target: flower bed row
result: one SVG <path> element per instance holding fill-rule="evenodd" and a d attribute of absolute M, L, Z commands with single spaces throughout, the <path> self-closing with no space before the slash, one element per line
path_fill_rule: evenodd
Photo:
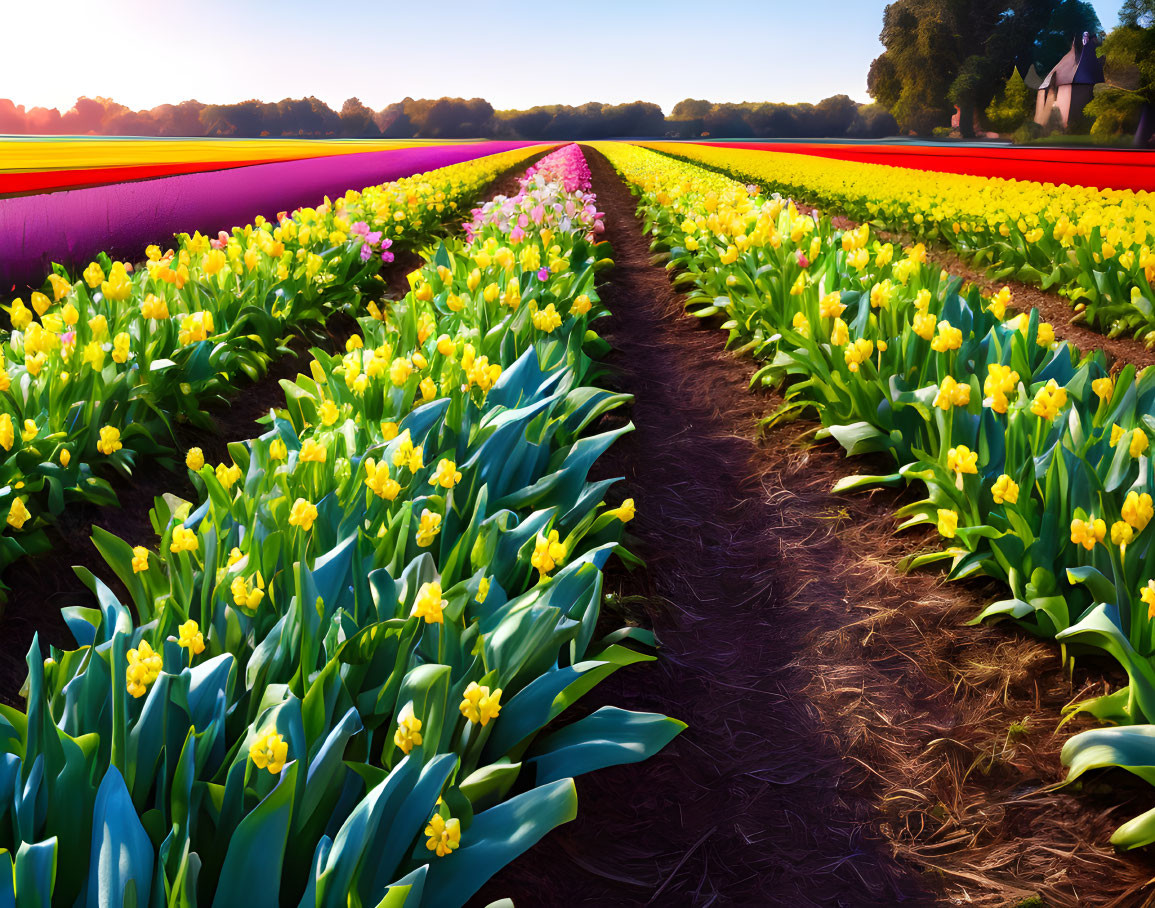
<path fill-rule="evenodd" d="M 792 204 L 696 166 L 636 147 L 607 144 L 601 149 L 637 192 L 646 226 L 689 288 L 688 307 L 698 317 L 721 316 L 733 347 L 761 362 L 755 382 L 784 387 L 785 401 L 776 419 L 810 408 L 849 455 L 883 451 L 898 465 L 889 475 L 848 477 L 838 489 L 919 482 L 927 497 L 902 509 L 903 526 L 934 525 L 945 541 L 944 550 L 908 559 L 911 567 L 948 559 L 952 578 L 984 574 L 1006 583 L 1011 597 L 991 605 L 977 618 L 1013 619 L 1035 634 L 1056 638 L 1072 653 L 1091 649 L 1111 654 L 1129 675 L 1129 686 L 1076 708 L 1123 727 L 1085 732 L 1069 741 L 1062 755 L 1074 779 L 1089 768 L 1118 764 L 1148 779 L 1155 778 L 1155 676 L 1155 511 L 1150 439 L 1155 436 L 1155 371 L 1128 368 L 1112 379 L 1098 351 L 1081 357 L 1032 311 L 1004 321 L 1010 293 L 960 295 L 961 281 L 927 265 L 921 244 L 904 250 L 871 240 L 868 226 L 838 232 L 824 219 L 801 215 Z M 1155 841 L 1155 812 L 1120 828 L 1112 841 L 1129 848 Z"/>
<path fill-rule="evenodd" d="M 528 226 L 517 242 L 496 223 L 477 224 L 472 241 L 448 240 L 435 248 L 404 299 L 362 319 L 341 357 L 316 351 L 310 376 L 283 382 L 287 401 L 258 440 L 231 445 L 232 463 L 211 467 L 190 451 L 199 501 L 163 500 L 151 514 L 160 540 L 155 549 L 97 531 L 93 539 L 130 592 L 136 614 L 84 570 L 99 605 L 66 610 L 80 649 L 30 657 L 26 712 L 0 708 L 0 898 L 13 904 L 280 906 L 462 905 L 486 879 L 577 810 L 572 775 L 649 756 L 684 727 L 673 719 L 604 707 L 569 725 L 555 721 L 564 710 L 617 668 L 653 658 L 624 644 L 653 644 L 652 636 L 631 627 L 598 639 L 602 570 L 633 513 L 632 500 L 608 511 L 602 502 L 613 481 L 588 482 L 589 466 L 628 427 L 588 436 L 591 423 L 625 398 L 582 384 L 602 343 L 588 326 L 603 313 L 593 284 L 607 250 L 586 238 L 595 225 L 575 222 L 566 230 Z M 548 184 L 551 166 L 564 173 L 585 166 L 572 145 L 538 168 L 549 207 L 591 199 Z"/>
<path fill-rule="evenodd" d="M 363 295 L 373 295 L 373 276 L 393 257 L 392 244 L 410 247 L 427 241 L 492 179 L 532 152 L 520 149 L 347 194 L 321 206 L 281 214 L 274 223 L 263 219 L 215 238 L 181 233 L 172 250 L 150 245 L 143 267 L 99 257 L 74 281 L 59 267 L 27 303 L 18 298 L 8 309 L 13 329 L 0 343 L 0 513 L 7 517 L 0 543 L 0 570 L 29 550 L 46 546 L 43 527 L 74 501 L 116 502 L 109 471 L 129 476 L 143 457 L 171 465 L 174 421 L 210 428 L 206 405 L 231 395 L 238 379 L 260 377 L 272 359 L 287 352 L 287 337 L 344 308 L 356 313 Z"/>
<path fill-rule="evenodd" d="M 310 140 L 271 138 L 249 139 L 165 139 L 102 137 L 8 137 L 0 139 L 0 196 L 19 193 L 40 193 L 75 187 L 96 185 L 292 160 L 396 150 L 428 144 L 419 140 Z M 460 144 L 462 140 L 446 140 L 435 144 Z"/>
<path fill-rule="evenodd" d="M 920 240 L 946 242 L 963 258 L 989 270 L 996 281 L 1011 278 L 1053 289 L 1069 298 L 1080 320 L 1111 336 L 1130 334 L 1155 344 L 1155 206 L 1149 193 L 950 174 L 773 152 L 654 142 L 647 146 L 698 163 L 747 182 L 752 181 L 880 228 L 902 231 Z"/>

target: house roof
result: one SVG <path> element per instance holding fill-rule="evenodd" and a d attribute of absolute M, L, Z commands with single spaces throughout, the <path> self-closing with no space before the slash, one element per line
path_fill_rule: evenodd
<path fill-rule="evenodd" d="M 1024 77 L 1024 82 L 1030 90 L 1035 90 L 1039 89 L 1043 79 L 1040 77 L 1034 64 L 1032 63 Z"/>
<path fill-rule="evenodd" d="M 1097 43 L 1093 35 L 1085 32 L 1081 38 L 1074 39 L 1071 48 L 1049 73 L 1039 86 L 1039 90 L 1045 90 L 1053 85 L 1094 84 L 1104 81 L 1102 66 L 1095 52 Z"/>

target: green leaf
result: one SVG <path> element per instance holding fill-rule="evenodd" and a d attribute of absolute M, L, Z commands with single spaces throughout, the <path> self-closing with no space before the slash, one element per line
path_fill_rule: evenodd
<path fill-rule="evenodd" d="M 425 891 L 425 904 L 438 906 L 463 905 L 495 873 L 538 842 L 550 830 L 575 818 L 577 811 L 577 795 L 572 779 L 564 779 L 529 791 L 475 816 L 468 838 L 463 838 L 460 849 L 431 863 Z M 415 858 L 426 852 L 422 842 L 415 852 Z"/>
<path fill-rule="evenodd" d="M 535 767 L 539 784 L 577 775 L 610 766 L 641 761 L 656 753 L 688 726 L 683 722 L 653 713 L 638 713 L 607 706 L 599 709 L 592 714 L 557 731 L 535 744 L 525 762 L 527 767 Z"/>
<path fill-rule="evenodd" d="M 217 885 L 212 908 L 279 908 L 281 874 L 293 810 L 299 761 L 295 761 L 283 768 L 276 786 L 238 825 L 230 841 Z"/>

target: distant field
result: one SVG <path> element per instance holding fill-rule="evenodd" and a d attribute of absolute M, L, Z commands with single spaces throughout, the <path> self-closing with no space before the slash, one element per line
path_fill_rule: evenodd
<path fill-rule="evenodd" d="M 1155 156 L 1150 151 L 1121 149 L 1054 147 L 1049 148 L 971 143 L 933 143 L 919 140 L 874 142 L 814 142 L 802 141 L 766 142 L 722 140 L 694 143 L 723 148 L 755 149 L 818 156 L 839 160 L 890 165 L 932 171 L 1014 179 L 1046 183 L 1091 186 L 1098 188 L 1155 191 Z"/>
<path fill-rule="evenodd" d="M 327 140 L 272 138 L 255 139 L 95 137 L 36 137 L 0 136 L 0 195 L 24 194 L 207 171 L 272 162 L 390 150 L 427 145 L 465 144 L 476 140 Z"/>

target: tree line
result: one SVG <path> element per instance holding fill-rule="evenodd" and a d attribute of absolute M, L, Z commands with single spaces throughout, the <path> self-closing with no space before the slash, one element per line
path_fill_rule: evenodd
<path fill-rule="evenodd" d="M 1155 0 L 1126 0 L 1120 12 L 1120 25 L 1107 35 L 1091 3 L 1080 0 L 896 0 L 885 7 L 880 38 L 885 50 L 870 66 L 867 88 L 872 98 L 892 114 L 903 132 L 926 134 L 946 128 L 957 106 L 962 135 L 973 135 L 974 126 L 1008 132 L 1017 128 L 1029 130 L 1036 98 L 1023 79 L 1033 65 L 1043 78 L 1086 31 L 1097 39 L 1106 79 L 1085 111 L 1087 120 L 1075 128 L 1103 136 L 1139 129 L 1135 140 L 1147 141 L 1140 122 L 1155 100 Z"/>
<path fill-rule="evenodd" d="M 592 139 L 616 137 L 837 138 L 845 137 L 876 138 L 895 134 L 896 120 L 880 104 L 860 104 L 843 94 L 812 104 L 750 103 L 718 103 L 690 98 L 677 103 L 668 117 L 657 104 L 642 101 L 620 104 L 587 103 L 578 106 L 550 105 L 521 110 L 495 110 L 487 100 L 476 98 L 405 99 L 375 112 L 354 96 L 336 110 L 314 97 L 268 102 L 250 100 L 224 106 L 191 100 L 137 111 L 110 99 L 81 97 L 71 109 L 17 106 L 12 100 L 0 99 L 0 134 L 136 135 L 147 136 L 417 138 Z"/>

